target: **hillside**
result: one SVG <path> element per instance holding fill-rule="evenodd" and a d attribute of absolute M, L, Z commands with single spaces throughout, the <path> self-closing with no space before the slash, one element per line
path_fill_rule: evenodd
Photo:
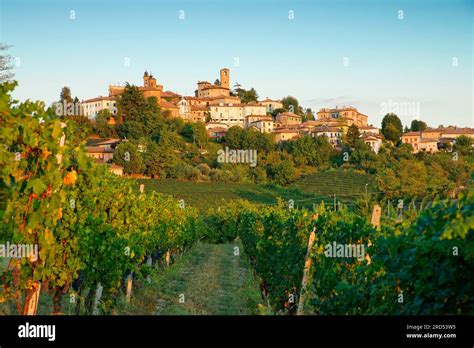
<path fill-rule="evenodd" d="M 315 198 L 315 194 L 302 192 L 297 188 L 287 188 L 274 185 L 260 185 L 249 183 L 227 183 L 205 182 L 182 181 L 167 179 L 139 179 L 137 182 L 137 188 L 142 182 L 145 186 L 146 190 L 155 190 L 159 192 L 171 195 L 178 199 L 184 199 L 185 203 L 198 208 L 202 211 L 212 208 L 216 208 L 232 200 L 244 199 L 259 204 L 276 204 L 278 197 L 286 200 L 293 199 L 295 202 L 299 200 L 307 201 Z"/>
<path fill-rule="evenodd" d="M 296 188 L 304 192 L 314 194 L 318 199 L 318 201 L 324 200 L 332 203 L 335 194 L 337 199 L 346 202 L 350 202 L 361 198 L 365 198 L 366 192 L 366 184 L 368 184 L 367 189 L 367 194 L 376 191 L 375 176 L 368 174 L 351 171 L 339 170 L 334 170 L 310 174 L 296 181 L 291 187 Z"/>
<path fill-rule="evenodd" d="M 289 187 L 282 187 L 274 185 L 260 185 L 249 183 L 227 183 L 205 182 L 182 181 L 167 179 L 143 179 L 137 180 L 137 189 L 140 184 L 145 184 L 146 190 L 152 190 L 171 195 L 178 199 L 183 199 L 188 204 L 204 211 L 212 207 L 218 207 L 231 200 L 244 199 L 260 204 L 276 204 L 278 197 L 286 200 L 293 199 L 296 206 L 311 207 L 313 203 L 324 201 L 332 204 L 335 193 L 337 199 L 348 204 L 356 199 L 365 197 L 365 184 L 368 183 L 368 192 L 374 191 L 374 177 L 370 175 L 338 170 L 311 174 L 297 181 Z"/>

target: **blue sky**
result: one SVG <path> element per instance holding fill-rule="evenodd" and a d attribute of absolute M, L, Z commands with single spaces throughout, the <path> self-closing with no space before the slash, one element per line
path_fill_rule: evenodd
<path fill-rule="evenodd" d="M 80 100 L 106 94 L 109 83 L 128 82 L 141 85 L 144 69 L 152 72 L 165 89 L 192 96 L 197 80 L 215 81 L 221 67 L 231 68 L 231 83 L 239 82 L 245 88 L 255 87 L 261 97 L 280 98 L 289 94 L 297 97 L 303 106 L 314 108 L 353 105 L 369 116 L 369 122 L 379 127 L 383 105 L 409 103 L 415 110 L 400 115 L 405 124 L 418 117 L 433 126 L 453 124 L 461 126 L 474 126 L 473 85 L 473 26 L 474 0 L 396 1 L 369 0 L 297 1 L 190 0 L 186 1 L 104 0 L 63 1 L 55 0 L 0 0 L 0 42 L 11 44 L 10 54 L 19 62 L 14 71 L 20 84 L 14 97 L 44 100 L 49 103 L 57 99 L 62 86 L 69 86 Z M 182 9 L 185 19 L 178 18 Z M 402 10 L 404 19 L 398 19 Z M 75 11 L 73 20 L 70 11 Z M 128 57 L 130 65 L 125 64 Z"/>

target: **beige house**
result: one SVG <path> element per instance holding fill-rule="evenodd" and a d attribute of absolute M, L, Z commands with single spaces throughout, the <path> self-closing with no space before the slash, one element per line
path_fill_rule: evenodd
<path fill-rule="evenodd" d="M 221 103 L 217 104 L 211 104 L 209 108 L 210 108 L 210 116 L 212 121 L 222 123 L 228 124 L 230 126 L 235 125 L 243 127 L 245 126 L 245 120 L 246 116 L 253 115 L 266 115 L 266 107 L 262 105 L 258 104 L 228 104 Z"/>
<path fill-rule="evenodd" d="M 228 68 L 224 68 L 220 70 L 220 85 L 211 84 L 207 81 L 198 81 L 198 97 L 200 98 L 221 97 L 226 96 L 230 96 L 230 72 Z"/>
<path fill-rule="evenodd" d="M 419 132 L 406 132 L 408 133 L 404 133 L 401 138 L 402 142 L 403 143 L 407 144 L 411 144 L 413 148 L 413 152 L 416 153 L 419 151 L 419 146 L 421 138 L 421 133 Z"/>
<path fill-rule="evenodd" d="M 317 111 L 317 116 L 318 120 L 322 120 L 339 119 L 343 120 L 348 126 L 354 124 L 359 127 L 364 127 L 368 125 L 368 116 L 361 113 L 354 107 L 345 107 L 339 108 L 337 107 L 332 109 L 330 108 L 322 108 L 318 113 Z"/>
<path fill-rule="evenodd" d="M 113 157 L 114 150 L 99 146 L 96 146 L 92 147 L 87 147 L 87 153 L 88 157 L 94 158 L 99 162 L 106 163 L 104 162 L 109 162 Z"/>
<path fill-rule="evenodd" d="M 296 129 L 278 128 L 280 129 L 275 129 L 273 132 L 275 135 L 274 141 L 277 143 L 284 141 L 294 140 L 298 138 L 300 135 L 299 131 Z"/>
<path fill-rule="evenodd" d="M 213 128 L 223 128 L 227 130 L 230 127 L 227 125 L 222 123 L 214 122 L 209 122 L 205 124 L 206 130 L 209 130 Z"/>
<path fill-rule="evenodd" d="M 369 134 L 370 135 L 380 135 L 380 129 L 372 126 L 360 126 L 362 127 L 358 127 L 359 131 L 361 135 Z"/>
<path fill-rule="evenodd" d="M 178 105 L 171 102 L 166 101 L 165 99 L 161 99 L 160 103 L 159 104 L 162 110 L 166 111 L 167 112 L 169 117 L 174 118 L 176 118 L 180 116 L 180 108 Z"/>
<path fill-rule="evenodd" d="M 439 138 L 429 138 L 425 136 L 422 132 L 408 132 L 403 134 L 401 138 L 403 143 L 407 144 L 411 144 L 413 147 L 413 153 L 417 153 L 423 151 L 429 153 L 434 153 L 438 151 L 438 146 Z M 432 131 L 425 134 L 433 135 Z"/>
<path fill-rule="evenodd" d="M 422 133 L 422 137 L 425 138 L 439 139 L 440 138 L 454 139 L 462 135 L 467 137 L 474 138 L 474 129 L 465 127 L 466 128 L 458 127 L 447 127 L 443 128 L 436 128 L 438 129 L 429 128 L 425 129 Z"/>
<path fill-rule="evenodd" d="M 330 144 L 334 147 L 336 147 L 341 144 L 342 134 L 341 128 L 325 126 L 321 126 L 313 129 L 309 131 L 309 135 L 314 138 L 318 136 L 325 136 L 327 137 Z"/>
<path fill-rule="evenodd" d="M 205 107 L 209 106 L 210 103 L 212 103 L 212 99 L 210 98 L 201 98 L 193 96 L 185 96 L 184 99 L 186 99 L 192 107 L 193 106 L 205 106 Z"/>
<path fill-rule="evenodd" d="M 97 143 L 96 146 L 102 147 L 106 149 L 110 149 L 114 150 L 115 148 L 121 141 L 120 139 L 112 138 Z"/>
<path fill-rule="evenodd" d="M 208 115 L 209 115 L 209 109 L 208 107 L 200 106 L 191 106 L 191 121 L 196 122 L 200 122 L 205 123 Z"/>
<path fill-rule="evenodd" d="M 294 125 L 301 124 L 301 116 L 295 114 L 291 112 L 285 112 L 283 113 L 279 113 L 276 117 L 276 122 L 284 126 L 287 125 Z"/>
<path fill-rule="evenodd" d="M 222 139 L 226 134 L 228 130 L 226 127 L 211 127 L 207 129 L 208 135 L 210 138 L 218 140 Z"/>
<path fill-rule="evenodd" d="M 249 122 L 247 127 L 255 127 L 259 132 L 264 133 L 272 133 L 274 129 L 274 122 L 272 117 L 261 117 L 261 118 Z"/>
<path fill-rule="evenodd" d="M 117 115 L 117 106 L 116 101 L 114 97 L 105 97 L 99 96 L 99 97 L 86 100 L 81 102 L 81 111 L 82 115 L 87 117 L 92 120 L 96 120 L 95 119 L 98 113 L 103 110 L 109 110 L 112 115 Z"/>
<path fill-rule="evenodd" d="M 436 139 L 425 138 L 421 138 L 418 146 L 419 148 L 418 152 L 419 151 L 421 151 L 429 153 L 433 153 L 438 152 L 438 140 Z"/>
<path fill-rule="evenodd" d="M 116 147 L 121 141 L 120 139 L 101 139 L 97 137 L 88 137 L 86 147 L 88 157 L 94 158 L 97 162 L 101 163 L 105 163 L 110 161 L 113 157 L 114 152 Z"/>
<path fill-rule="evenodd" d="M 278 100 L 274 100 L 267 98 L 266 99 L 260 102 L 260 104 L 264 105 L 266 108 L 266 112 L 268 113 L 272 113 L 274 110 L 283 108 L 283 104 Z"/>
<path fill-rule="evenodd" d="M 368 145 L 369 145 L 374 152 L 377 153 L 379 152 L 380 148 L 382 145 L 382 137 L 378 135 L 374 135 L 370 133 L 366 133 L 362 135 L 361 134 L 361 139 Z"/>
<path fill-rule="evenodd" d="M 191 106 L 190 102 L 183 97 L 178 101 L 177 105 L 179 109 L 179 115 L 182 119 L 187 120 L 191 120 L 192 116 L 191 115 Z"/>
<path fill-rule="evenodd" d="M 250 114 L 245 117 L 245 127 L 249 127 L 251 123 L 252 123 L 259 120 L 272 120 L 274 119 L 270 116 L 265 115 L 258 115 Z"/>
<path fill-rule="evenodd" d="M 240 98 L 236 96 L 220 96 L 216 97 L 213 97 L 207 98 L 211 101 L 208 103 L 218 104 L 222 103 L 227 104 L 240 104 L 241 102 Z"/>

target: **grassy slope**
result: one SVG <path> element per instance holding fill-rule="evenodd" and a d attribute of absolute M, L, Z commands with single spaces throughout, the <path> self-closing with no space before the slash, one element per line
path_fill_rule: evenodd
<path fill-rule="evenodd" d="M 276 204 L 278 196 L 285 200 L 293 199 L 294 201 L 303 200 L 314 198 L 313 193 L 306 193 L 294 188 L 289 188 L 279 187 L 272 185 L 263 185 L 236 183 L 195 182 L 186 181 L 146 179 L 144 180 L 137 180 L 139 184 L 144 183 L 147 190 L 155 190 L 159 192 L 172 195 L 178 199 L 183 199 L 188 204 L 199 208 L 204 211 L 212 207 L 218 207 L 232 200 L 245 199 L 257 204 Z"/>
<path fill-rule="evenodd" d="M 275 204 L 278 197 L 286 200 L 293 199 L 297 206 L 311 207 L 312 203 L 318 203 L 323 200 L 332 204 L 334 193 L 339 201 L 350 202 L 356 199 L 365 197 L 365 184 L 369 183 L 368 192 L 375 190 L 373 176 L 364 174 L 340 170 L 311 174 L 297 181 L 288 187 L 280 187 L 272 185 L 264 185 L 232 183 L 197 182 L 170 180 L 138 180 L 139 184 L 144 183 L 147 190 L 152 190 L 172 195 L 178 199 L 183 199 L 187 204 L 206 210 L 211 207 L 217 207 L 230 200 L 245 199 L 258 204 Z"/>

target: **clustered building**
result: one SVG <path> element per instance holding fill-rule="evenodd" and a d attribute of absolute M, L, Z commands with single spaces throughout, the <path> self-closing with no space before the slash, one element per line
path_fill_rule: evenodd
<path fill-rule="evenodd" d="M 437 128 L 428 128 L 419 132 L 407 132 L 402 135 L 402 141 L 403 143 L 412 145 L 414 153 L 422 152 L 433 153 L 437 152 L 440 148 L 452 148 L 459 136 L 466 136 L 474 139 L 474 129 L 470 128 L 452 127 L 441 127 Z"/>
<path fill-rule="evenodd" d="M 305 135 L 313 137 L 326 136 L 333 147 L 338 148 L 342 143 L 343 136 L 351 125 L 357 125 L 361 134 L 361 139 L 376 152 L 381 148 L 383 137 L 379 129 L 368 124 L 368 116 L 358 111 L 355 107 L 349 106 L 330 108 L 322 108 L 316 114 L 316 119 L 303 122 L 301 116 L 289 111 L 277 112 L 284 107 L 281 101 L 267 98 L 255 103 L 242 103 L 238 96 L 232 95 L 230 87 L 230 70 L 224 67 L 220 72 L 220 79 L 213 84 L 207 81 L 198 81 L 195 96 L 184 96 L 171 91 L 163 91 L 163 85 L 158 84 L 154 76 L 146 70 L 143 76 L 143 86 L 138 87 L 145 98 L 153 97 L 168 117 L 175 118 L 179 117 L 188 122 L 201 122 L 205 124 L 210 138 L 221 139 L 230 127 L 237 126 L 248 129 L 252 128 L 263 133 L 273 133 L 275 142 L 295 140 Z M 432 153 L 438 151 L 441 142 L 453 142 L 457 136 L 462 135 L 474 136 L 474 130 L 467 128 L 451 128 L 428 129 L 422 132 L 407 132 L 402 137 L 402 142 L 411 144 L 415 152 L 424 151 Z M 108 96 L 102 96 L 83 101 L 81 105 L 83 115 L 94 120 L 98 112 L 106 109 L 110 111 L 111 115 L 110 123 L 123 122 L 123 117 L 117 112 L 117 99 L 125 90 L 125 86 L 115 85 L 110 85 L 108 89 Z M 100 161 L 108 162 L 113 154 L 113 149 L 107 144 L 98 143 L 88 149 L 91 157 L 95 157 Z M 112 139 L 112 145 L 116 145 L 118 139 Z"/>

